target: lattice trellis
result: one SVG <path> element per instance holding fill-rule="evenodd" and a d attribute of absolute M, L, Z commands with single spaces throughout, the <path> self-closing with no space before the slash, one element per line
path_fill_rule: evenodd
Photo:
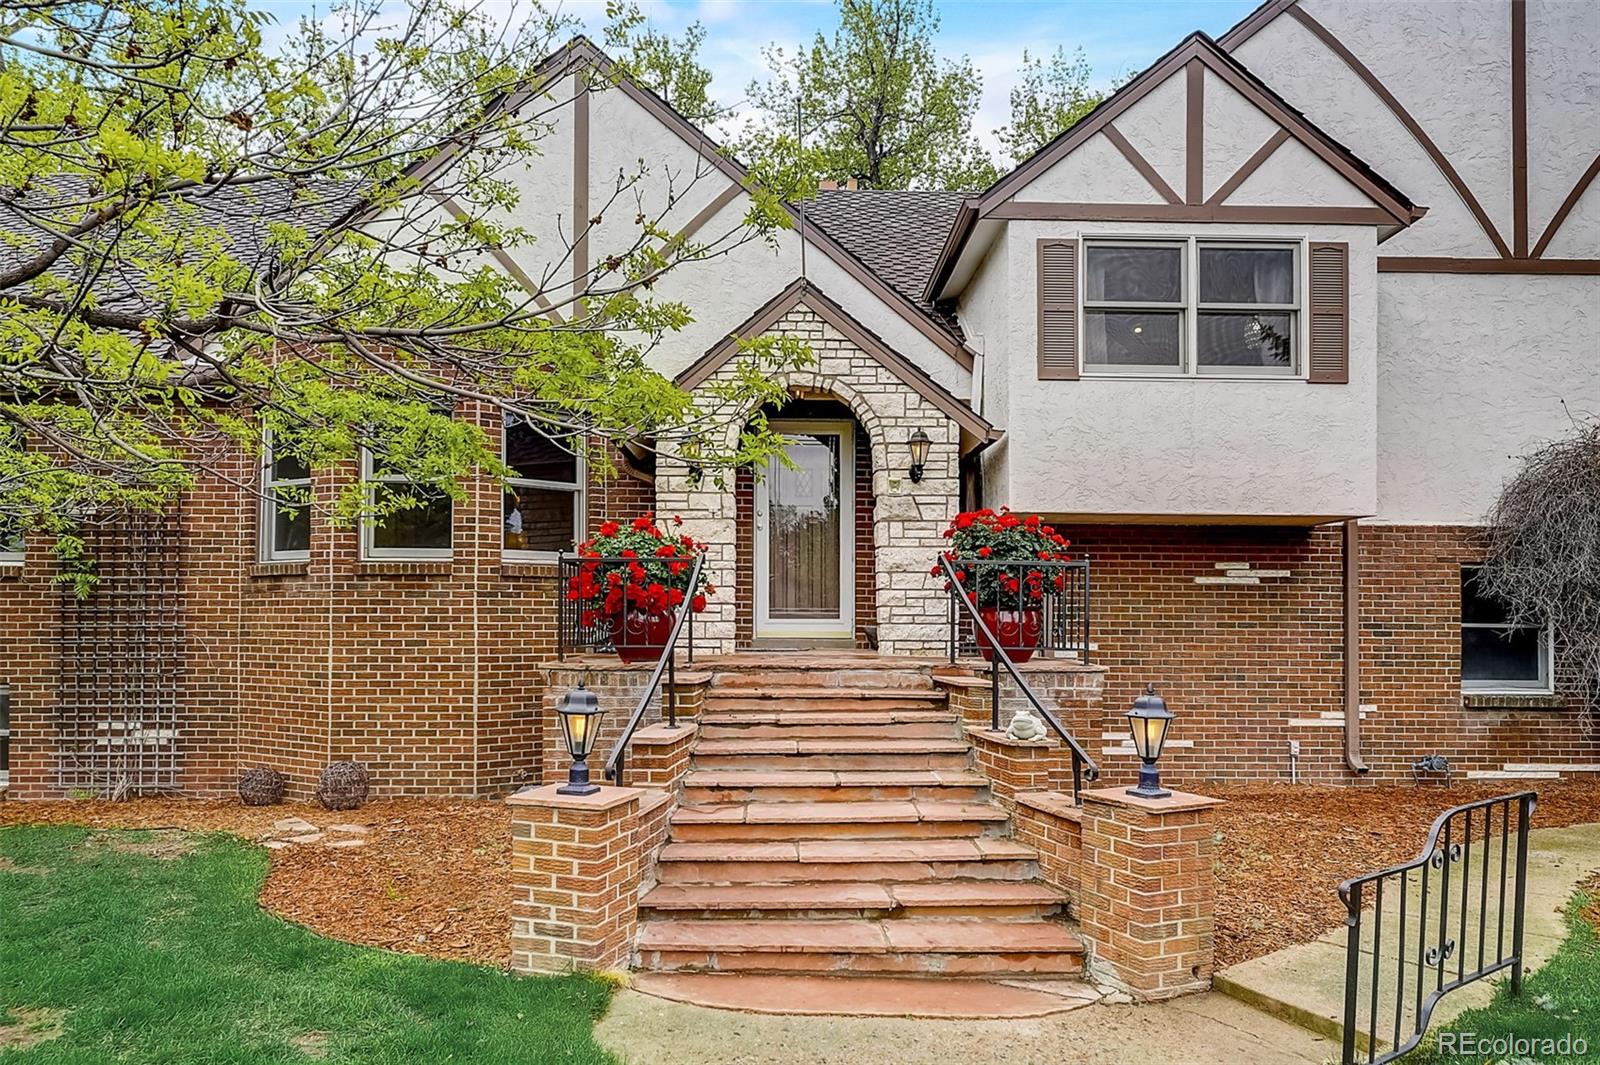
<path fill-rule="evenodd" d="M 86 548 L 96 563 L 98 582 L 87 599 L 78 599 L 68 587 L 63 590 L 57 630 L 59 673 L 57 714 L 58 736 L 57 771 L 59 787 L 67 791 L 86 791 L 115 797 L 172 793 L 180 788 L 180 742 L 185 644 L 177 513 L 163 515 L 132 514 L 85 531 Z"/>

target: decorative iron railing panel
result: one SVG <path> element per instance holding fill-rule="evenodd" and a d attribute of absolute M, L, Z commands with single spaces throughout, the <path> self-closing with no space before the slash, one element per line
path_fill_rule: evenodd
<path fill-rule="evenodd" d="M 1338 889 L 1348 911 L 1342 1062 L 1382 1065 L 1412 1050 L 1420 1041 L 1441 998 L 1455 989 L 1503 971 L 1508 973 L 1513 994 L 1520 994 L 1527 867 L 1527 833 L 1536 793 L 1522 792 L 1453 807 L 1436 818 L 1421 854 L 1410 861 L 1345 881 Z"/>
<path fill-rule="evenodd" d="M 963 590 L 961 568 L 968 565 L 966 560 L 956 562 L 941 556 L 936 567 L 945 577 L 949 593 L 950 629 L 949 657 L 953 664 L 961 651 L 959 636 L 963 625 L 970 627 L 974 655 L 980 642 L 991 648 L 991 726 L 998 730 L 1000 726 L 1001 692 L 1001 671 L 1008 673 L 1021 695 L 1045 723 L 1072 752 L 1073 802 L 1080 803 L 1083 782 L 1098 779 L 1098 765 L 1076 738 L 1072 736 L 1033 690 L 1006 649 L 1012 643 L 998 636 L 985 617 L 985 611 Z M 1081 572 L 1081 588 L 1075 599 L 1082 614 L 1076 615 L 1063 611 L 1054 616 L 1081 618 L 1081 660 L 1087 662 L 1089 642 L 1088 627 L 1088 561 L 1083 559 L 1071 562 L 1037 563 L 1038 567 L 1051 566 L 1059 568 L 1064 580 L 1057 590 L 1066 600 L 1073 601 L 1072 582 L 1065 575 L 1070 572 Z M 1044 639 L 1045 620 L 1040 618 L 1040 648 Z M 1030 600 L 1023 605 L 1032 610 L 1035 603 Z M 1035 568 L 1033 564 L 1024 564 L 1023 570 Z M 1017 568 L 1016 563 L 999 564 Z"/>
<path fill-rule="evenodd" d="M 1090 660 L 1090 564 L 1086 555 L 1069 561 L 1034 561 L 1026 562 L 962 559 L 953 563 L 954 570 L 965 577 L 966 588 L 983 587 L 987 593 L 979 598 L 979 611 L 994 610 L 997 624 L 1026 630 L 1030 636 L 1037 630 L 1036 652 L 1046 657 L 1076 659 L 1086 665 Z M 974 613 L 959 609 L 953 598 L 948 606 L 950 660 L 979 654 Z"/>

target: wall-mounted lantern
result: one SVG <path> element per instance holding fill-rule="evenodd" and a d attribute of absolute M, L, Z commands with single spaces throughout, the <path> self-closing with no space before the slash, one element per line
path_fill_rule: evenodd
<path fill-rule="evenodd" d="M 911 435 L 908 441 L 911 459 L 909 474 L 912 483 L 920 483 L 923 478 L 927 459 L 930 452 L 932 440 L 921 428 L 917 428 Z"/>

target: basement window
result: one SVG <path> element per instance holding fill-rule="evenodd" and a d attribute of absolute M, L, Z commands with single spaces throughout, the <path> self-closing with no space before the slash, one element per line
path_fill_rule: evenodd
<path fill-rule="evenodd" d="M 1512 625 L 1505 604 L 1487 595 L 1478 585 L 1479 567 L 1463 567 L 1461 574 L 1461 673 L 1463 691 L 1470 693 L 1548 693 L 1553 691 L 1553 640 L 1549 626 Z"/>
<path fill-rule="evenodd" d="M 10 756 L 10 692 L 8 684 L 0 683 L 0 789 L 9 786 Z"/>
<path fill-rule="evenodd" d="M 580 455 L 509 413 L 504 419 L 504 459 L 513 472 L 504 499 L 503 522 L 503 547 L 506 557 L 519 560 L 549 561 L 560 551 L 570 551 L 584 531 L 584 463 Z"/>
<path fill-rule="evenodd" d="M 310 527 L 310 493 L 311 477 L 309 468 L 300 458 L 275 451 L 269 434 L 263 454 L 261 507 L 259 541 L 261 562 L 302 561 L 309 558 Z"/>
<path fill-rule="evenodd" d="M 451 497 L 440 489 L 418 484 L 405 475 L 384 467 L 369 450 L 362 449 L 362 476 L 375 503 L 386 504 L 401 496 L 410 500 L 410 505 L 386 514 L 380 519 L 369 517 L 362 521 L 362 556 L 376 560 L 449 559 L 452 553 L 452 527 L 453 509 Z"/>

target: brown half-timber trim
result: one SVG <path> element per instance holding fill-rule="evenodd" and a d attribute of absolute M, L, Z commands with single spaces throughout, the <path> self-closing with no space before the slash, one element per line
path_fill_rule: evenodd
<path fill-rule="evenodd" d="M 539 309 L 555 323 L 562 324 L 564 319 L 543 294 L 538 285 L 503 248 L 497 247 L 490 250 L 491 257 L 524 288 Z M 440 205 L 458 221 L 468 220 L 469 215 L 454 198 L 438 195 L 430 191 Z"/>
<path fill-rule="evenodd" d="M 1486 258 L 1406 256 L 1378 256 L 1377 272 L 1407 273 L 1541 275 L 1600 276 L 1600 259 Z"/>
<path fill-rule="evenodd" d="M 1561 226 L 1600 172 L 1600 153 L 1595 158 L 1575 185 L 1545 228 L 1544 232 L 1530 253 L 1534 259 L 1538 259 L 1543 253 L 1559 230 Z"/>
<path fill-rule="evenodd" d="M 1524 0 L 1511 0 L 1511 123 L 1513 166 L 1513 244 L 1517 258 L 1528 257 L 1528 204 L 1526 4 Z"/>
<path fill-rule="evenodd" d="M 1272 136 L 1205 200 L 1205 205 L 1210 206 L 1220 205 L 1242 185 L 1283 144 L 1290 139 L 1290 134 L 1280 127 Z"/>
<path fill-rule="evenodd" d="M 573 168 L 573 220 L 574 244 L 572 251 L 574 295 L 579 298 L 578 307 L 582 307 L 581 297 L 588 291 L 589 272 L 590 188 L 590 91 L 587 68 L 579 66 L 575 73 L 577 90 L 574 99 Z"/>
<path fill-rule="evenodd" d="M 687 241 L 730 203 L 746 192 L 741 186 L 735 185 L 728 187 L 692 217 L 688 223 L 674 235 L 673 241 L 681 243 Z"/>
<path fill-rule="evenodd" d="M 980 440 L 998 439 L 1003 433 L 952 395 L 917 366 L 899 355 L 806 279 L 798 278 L 760 308 L 744 323 L 708 350 L 704 356 L 677 376 L 675 383 L 686 391 L 696 389 L 739 352 L 739 339 L 760 336 L 773 327 L 785 314 L 802 303 L 881 365 Z"/>
<path fill-rule="evenodd" d="M 605 76 L 609 83 L 657 119 L 742 188 L 748 177 L 748 170 L 695 125 L 652 92 L 636 84 L 600 48 L 581 35 L 549 58 L 536 72 L 542 86 L 575 67 L 587 67 Z M 973 369 L 975 355 L 960 340 L 930 318 L 914 302 L 885 283 L 831 237 L 814 226 L 806 226 L 806 239 L 848 274 L 871 291 L 891 309 L 965 370 Z M 541 89 L 529 89 L 509 96 L 505 106 L 514 110 Z M 800 217 L 791 204 L 783 205 L 797 225 Z"/>
<path fill-rule="evenodd" d="M 1455 190 L 1502 257 L 1510 258 L 1512 254 L 1491 219 L 1459 174 L 1417 121 L 1375 74 L 1329 30 L 1300 6 L 1286 8 L 1287 12 L 1336 54 L 1357 77 L 1384 102 L 1394 116 L 1407 129 Z"/>
<path fill-rule="evenodd" d="M 1113 124 L 1107 123 L 1102 132 L 1106 137 L 1159 195 L 1169 204 L 1179 204 L 1184 201 L 1161 176 L 1142 154 L 1121 133 Z"/>
<path fill-rule="evenodd" d="M 1197 59 L 1191 59 L 1186 65 L 1186 179 L 1185 202 L 1190 205 L 1198 205 L 1203 201 L 1204 149 L 1204 94 L 1205 66 Z"/>
<path fill-rule="evenodd" d="M 1298 0 L 1268 0 L 1220 37 L 1219 43 L 1222 48 L 1230 52 L 1242 44 L 1268 25 L 1282 12 L 1298 3 Z"/>
<path fill-rule="evenodd" d="M 1289 222 L 1360 225 L 1393 224 L 1392 215 L 1380 208 L 1342 207 L 1203 204 L 1125 204 L 1010 201 L 994 209 L 988 216 L 995 219 L 1040 220 L 1229 222 L 1272 224 Z"/>

